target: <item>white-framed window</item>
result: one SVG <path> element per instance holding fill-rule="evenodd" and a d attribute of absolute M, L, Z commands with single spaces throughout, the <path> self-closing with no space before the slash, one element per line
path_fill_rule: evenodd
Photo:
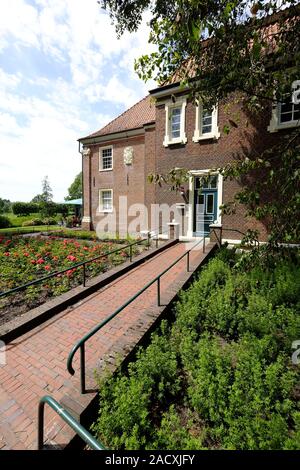
<path fill-rule="evenodd" d="M 113 190 L 111 189 L 100 189 L 99 192 L 99 212 L 113 212 Z"/>
<path fill-rule="evenodd" d="M 99 171 L 103 171 L 112 170 L 113 168 L 113 150 L 112 146 L 108 146 L 110 147 L 103 147 L 99 149 Z"/>
<path fill-rule="evenodd" d="M 300 125 L 300 104 L 294 104 L 292 101 L 292 96 L 290 95 L 285 100 L 280 102 L 274 103 L 272 110 L 272 114 L 270 123 L 268 127 L 268 132 L 277 132 L 278 130 L 291 128 L 296 127 Z"/>
<path fill-rule="evenodd" d="M 165 135 L 164 139 L 163 144 L 166 147 L 172 144 L 185 144 L 187 141 L 185 130 L 185 116 L 186 102 L 186 98 L 178 97 L 180 98 L 174 98 L 174 101 L 169 100 L 165 105 L 166 120 L 165 127 Z"/>
<path fill-rule="evenodd" d="M 205 139 L 216 139 L 220 137 L 220 133 L 218 127 L 218 111 L 217 106 L 211 110 L 204 109 L 201 103 L 197 102 L 196 108 L 195 129 L 193 139 L 194 143 Z"/>

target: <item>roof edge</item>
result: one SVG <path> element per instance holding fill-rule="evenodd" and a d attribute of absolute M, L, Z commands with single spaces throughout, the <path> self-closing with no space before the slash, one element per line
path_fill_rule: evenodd
<path fill-rule="evenodd" d="M 119 140 L 123 138 L 131 137 L 135 137 L 135 136 L 144 134 L 144 130 L 145 126 L 148 126 L 152 124 L 155 124 L 155 120 L 154 120 L 143 124 L 142 126 L 135 128 L 125 130 L 112 133 L 105 134 L 100 136 L 94 136 L 89 137 L 89 136 L 81 138 L 77 140 L 80 143 L 88 145 L 90 144 L 91 145 L 103 142 L 109 140 Z"/>

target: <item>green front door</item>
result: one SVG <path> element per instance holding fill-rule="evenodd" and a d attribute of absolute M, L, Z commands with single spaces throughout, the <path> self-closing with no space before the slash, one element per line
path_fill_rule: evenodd
<path fill-rule="evenodd" d="M 209 234 L 209 225 L 213 223 L 217 218 L 217 212 L 218 206 L 217 201 L 218 197 L 217 182 L 218 177 L 214 175 L 207 178 L 196 177 L 194 187 L 194 225 L 193 230 L 195 236 L 201 236 Z"/>

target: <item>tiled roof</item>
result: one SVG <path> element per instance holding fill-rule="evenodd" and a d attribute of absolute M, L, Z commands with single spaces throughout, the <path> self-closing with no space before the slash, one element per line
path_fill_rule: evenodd
<path fill-rule="evenodd" d="M 81 139 L 97 137 L 133 129 L 140 128 L 145 124 L 155 121 L 155 105 L 150 102 L 150 96 L 147 96 L 141 100 L 123 113 L 117 117 L 101 129 Z"/>

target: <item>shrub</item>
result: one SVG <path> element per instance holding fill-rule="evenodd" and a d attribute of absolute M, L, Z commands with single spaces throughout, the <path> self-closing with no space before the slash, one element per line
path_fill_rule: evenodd
<path fill-rule="evenodd" d="M 43 224 L 46 225 L 56 225 L 57 223 L 56 219 L 52 218 L 47 218 L 43 219 Z"/>
<path fill-rule="evenodd" d="M 35 218 L 35 219 L 24 221 L 22 225 L 23 227 L 32 226 L 37 226 L 44 225 L 44 221 L 41 219 Z"/>
<path fill-rule="evenodd" d="M 297 381 L 297 375 L 286 367 L 287 357 L 280 352 L 274 360 L 274 342 L 272 337 L 266 337 L 259 339 L 251 335 L 246 335 L 238 343 L 224 344 L 221 339 L 206 336 L 198 342 L 198 355 L 190 371 L 192 377 L 188 391 L 189 398 L 192 408 L 210 424 L 210 437 L 216 443 L 221 441 L 222 448 L 235 449 L 276 449 L 281 448 L 284 441 L 288 436 L 289 422 L 296 405 L 291 401 L 291 392 Z"/>
<path fill-rule="evenodd" d="M 61 214 L 66 215 L 68 212 L 68 206 L 67 206 L 63 204 L 58 204 L 51 201 L 45 202 L 47 201 L 43 201 L 39 203 L 39 208 L 40 212 L 43 217 L 52 217 L 60 213 Z"/>
<path fill-rule="evenodd" d="M 157 409 L 159 404 L 167 409 L 169 401 L 177 395 L 180 389 L 180 378 L 177 373 L 177 363 L 176 354 L 171 350 L 166 336 L 160 336 L 156 334 L 152 336 L 152 344 L 145 350 L 140 350 L 137 356 L 137 361 L 129 365 L 128 377 L 120 375 L 107 381 L 100 389 L 100 407 L 98 421 L 91 427 L 100 440 L 104 440 L 113 449 L 139 449 L 145 447 L 147 442 L 151 442 L 154 430 L 149 415 Z M 162 419 L 159 414 L 156 419 Z"/>
<path fill-rule="evenodd" d="M 171 326 L 163 325 L 161 334 L 154 334 L 150 345 L 138 353 L 136 362 L 129 365 L 127 374 L 121 373 L 101 384 L 99 417 L 93 428 L 97 436 L 111 447 L 118 449 L 256 449 L 300 449 L 300 416 L 298 403 L 300 370 L 291 364 L 291 342 L 300 336 L 299 301 L 300 287 L 295 280 L 299 278 L 299 258 L 281 259 L 277 258 L 271 269 L 263 268 L 258 263 L 246 272 L 241 270 L 238 264 L 230 268 L 235 256 L 222 253 L 205 267 L 189 289 L 181 294 L 175 309 L 175 323 Z"/>
<path fill-rule="evenodd" d="M 20 202 L 16 202 L 12 204 L 12 209 L 14 214 L 17 215 L 30 215 L 30 214 L 39 212 L 39 205 L 35 203 Z"/>
<path fill-rule="evenodd" d="M 0 228 L 7 228 L 11 227 L 12 224 L 11 223 L 8 217 L 1 215 L 0 216 Z"/>

